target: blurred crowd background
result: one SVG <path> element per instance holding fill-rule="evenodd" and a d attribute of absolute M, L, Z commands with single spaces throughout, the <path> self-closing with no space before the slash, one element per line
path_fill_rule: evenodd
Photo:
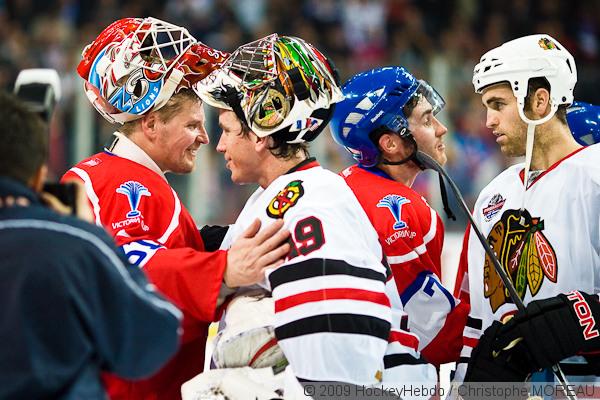
<path fill-rule="evenodd" d="M 575 93 L 576 100 L 600 104 L 600 43 L 600 0 L 579 1 L 547 0 L 531 1 L 519 0 L 173 0 L 0 0 L 0 87 L 11 90 L 18 71 L 25 68 L 54 68 L 60 73 L 63 96 L 51 125 L 51 169 L 55 178 L 59 177 L 86 152 L 86 156 L 98 151 L 109 142 L 113 128 L 96 114 L 83 95 L 82 82 L 74 71 L 82 50 L 105 27 L 118 18 L 151 16 L 184 26 L 198 39 L 215 48 L 230 51 L 242 44 L 274 32 L 299 36 L 312 43 L 335 61 L 343 81 L 355 73 L 377 66 L 400 65 L 407 67 L 416 76 L 427 80 L 446 98 L 447 106 L 438 116 L 450 129 L 445 138 L 449 160 L 447 167 L 471 206 L 482 187 L 512 160 L 506 160 L 498 152 L 491 132 L 485 127 L 485 112 L 471 85 L 473 67 L 483 53 L 507 40 L 531 33 L 549 33 L 569 49 L 576 59 L 579 78 Z M 200 154 L 199 169 L 190 177 L 173 176 L 169 178 L 199 223 L 231 224 L 254 187 L 236 187 L 231 184 L 221 156 L 214 149 L 220 133 L 214 122 L 214 113 L 209 115 L 211 142 Z M 325 166 L 337 171 L 352 163 L 345 150 L 334 143 L 326 130 L 313 144 L 313 152 Z M 437 176 L 426 172 L 416 181 L 416 187 L 435 205 L 439 205 Z M 448 225 L 448 230 L 464 230 L 465 218 Z"/>

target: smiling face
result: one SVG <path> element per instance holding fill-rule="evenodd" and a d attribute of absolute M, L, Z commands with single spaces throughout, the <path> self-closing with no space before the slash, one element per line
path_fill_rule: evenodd
<path fill-rule="evenodd" d="M 504 83 L 491 86 L 483 90 L 482 98 L 482 102 L 486 108 L 487 113 L 486 120 L 486 126 L 492 130 L 500 147 L 501 152 L 508 157 L 516 157 L 523 156 L 525 153 L 527 126 L 521 119 L 518 112 L 518 104 L 513 92 L 508 83 Z"/>
<path fill-rule="evenodd" d="M 231 172 L 231 180 L 235 183 L 240 184 L 255 183 L 259 181 L 260 175 L 260 157 L 257 153 L 256 146 L 256 136 L 251 132 L 243 135 L 241 123 L 233 111 L 220 109 L 219 114 L 219 125 L 222 130 L 216 150 L 224 155 L 226 166 Z"/>
<path fill-rule="evenodd" d="M 417 143 L 418 149 L 429 155 L 437 161 L 441 165 L 445 165 L 447 158 L 445 151 L 445 146 L 443 142 L 443 136 L 447 133 L 447 129 L 433 114 L 431 105 L 428 100 L 422 97 L 417 104 L 408 118 L 409 129 Z"/>
<path fill-rule="evenodd" d="M 156 126 L 157 132 L 157 143 L 158 155 L 154 157 L 155 161 L 162 171 L 167 172 L 172 172 L 178 174 L 184 174 L 192 172 L 195 167 L 195 163 L 198 149 L 203 144 L 209 144 L 209 139 L 204 125 L 205 117 L 201 100 L 185 100 L 180 109 L 176 114 L 166 121 L 157 118 Z"/>

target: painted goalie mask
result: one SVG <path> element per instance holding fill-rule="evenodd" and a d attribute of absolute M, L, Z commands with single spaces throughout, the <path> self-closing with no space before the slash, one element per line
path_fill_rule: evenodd
<path fill-rule="evenodd" d="M 234 111 L 239 119 L 260 138 L 275 134 L 282 135 L 287 143 L 299 143 L 312 141 L 324 129 L 332 115 L 335 103 L 342 99 L 336 72 L 331 62 L 316 48 L 302 39 L 295 37 L 272 34 L 266 37 L 239 47 L 222 65 L 205 79 L 194 86 L 199 96 L 207 103 L 215 107 Z"/>
<path fill-rule="evenodd" d="M 85 91 L 89 100 L 105 119 L 112 123 L 123 123 L 140 118 L 151 110 L 156 110 L 165 105 L 172 95 L 182 88 L 191 86 L 208 75 L 212 71 L 226 58 L 227 54 L 211 48 L 198 41 L 184 28 L 150 17 L 145 19 L 137 18 L 127 18 L 116 21 L 103 30 L 95 40 L 84 49 L 77 71 L 85 81 Z"/>

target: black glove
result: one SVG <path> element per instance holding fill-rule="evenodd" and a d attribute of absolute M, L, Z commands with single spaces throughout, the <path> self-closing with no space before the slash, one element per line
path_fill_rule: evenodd
<path fill-rule="evenodd" d="M 498 330 L 496 339 L 492 346 L 494 351 L 515 353 L 516 349 L 504 350 L 510 343 L 519 338 L 523 338 L 522 342 L 535 369 L 547 368 L 565 358 L 578 354 L 592 353 L 600 351 L 600 303 L 597 295 L 590 295 L 577 291 L 566 294 L 562 294 L 552 298 L 534 301 L 528 304 L 525 310 L 516 313 L 514 317 Z"/>
<path fill-rule="evenodd" d="M 515 345 L 515 351 L 504 351 L 494 354 L 493 350 L 493 346 L 497 340 L 497 335 L 504 325 L 498 321 L 494 321 L 491 326 L 486 329 L 480 338 L 478 344 L 472 351 L 470 359 L 465 376 L 464 382 L 524 382 L 527 377 L 534 369 L 525 352 L 519 350 L 520 344 Z"/>

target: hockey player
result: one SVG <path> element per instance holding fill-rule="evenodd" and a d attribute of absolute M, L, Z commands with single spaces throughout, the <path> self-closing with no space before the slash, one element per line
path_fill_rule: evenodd
<path fill-rule="evenodd" d="M 444 237 L 444 227 L 439 216 L 411 186 L 422 168 L 415 155 L 418 149 L 432 156 L 441 164 L 445 163 L 446 157 L 443 139 L 448 130 L 435 116 L 446 105 L 440 95 L 426 82 L 417 80 L 402 67 L 384 67 L 357 74 L 342 87 L 346 99 L 337 105 L 332 122 L 332 132 L 335 140 L 349 150 L 358 163 L 344 170 L 341 174 L 358 199 L 376 230 L 395 279 L 388 282 L 388 290 L 392 297 L 407 312 L 410 331 L 417 334 L 423 356 L 430 362 L 437 365 L 457 360 L 462 344 L 462 333 L 468 311 L 468 305 L 457 300 L 440 284 L 441 268 L 441 254 Z"/>
<path fill-rule="evenodd" d="M 181 384 L 202 371 L 209 322 L 219 318 L 217 306 L 229 288 L 254 283 L 263 278 L 263 268 L 277 266 L 289 249 L 289 244 L 279 245 L 288 238 L 288 233 L 282 231 L 268 238 L 282 226 L 275 224 L 258 233 L 259 221 L 248 220 L 249 229 L 226 251 L 205 252 L 206 241 L 199 233 L 195 223 L 165 178 L 165 172 L 184 174 L 193 170 L 198 147 L 208 143 L 201 101 L 190 88 L 192 84 L 206 76 L 225 55 L 198 42 L 183 28 L 151 18 L 142 19 L 129 18 L 117 21 L 105 29 L 84 51 L 77 71 L 85 80 L 85 91 L 94 106 L 109 122 L 122 124 L 115 133 L 116 138 L 109 148 L 82 161 L 66 173 L 62 180 L 79 179 L 85 184 L 87 195 L 93 207 L 96 223 L 105 227 L 120 245 L 131 263 L 143 268 L 150 280 L 184 312 L 183 335 L 179 351 L 171 361 L 153 377 L 133 383 L 113 377 L 106 378 L 109 394 L 114 399 L 179 399 Z"/>
<path fill-rule="evenodd" d="M 274 304 L 274 335 L 296 377 L 302 382 L 333 381 L 370 386 L 386 379 L 384 361 L 390 335 L 390 303 L 385 293 L 386 269 L 381 263 L 382 254 L 375 232 L 356 199 L 341 177 L 324 169 L 308 155 L 307 143 L 315 139 L 329 121 L 336 102 L 342 98 L 332 66 L 318 50 L 301 39 L 273 34 L 237 49 L 220 69 L 198 84 L 196 89 L 205 102 L 219 108 L 219 122 L 222 132 L 217 148 L 224 156 L 233 181 L 239 184 L 256 183 L 260 186 L 250 198 L 233 226 L 229 230 L 221 247 L 226 248 L 246 229 L 248 222 L 257 217 L 264 222 L 282 219 L 291 232 L 292 249 L 284 265 L 268 275 L 262 286 L 272 293 Z M 413 345 L 394 349 L 396 357 L 404 359 L 412 373 L 406 382 L 435 378 L 433 367 L 422 360 L 416 350 L 417 338 L 409 333 L 400 333 Z"/>
<path fill-rule="evenodd" d="M 464 345 L 455 378 L 467 381 L 523 381 L 531 372 L 548 367 L 568 357 L 561 366 L 565 374 L 589 380 L 600 373 L 597 355 L 600 348 L 600 307 L 597 294 L 600 290 L 600 174 L 597 161 L 600 156 L 599 145 L 583 147 L 574 140 L 566 121 L 566 108 L 573 100 L 573 91 L 577 78 L 575 62 L 570 53 L 552 37 L 543 34 L 523 37 L 508 42 L 484 54 L 474 70 L 473 84 L 487 110 L 486 126 L 492 130 L 503 154 L 510 157 L 525 156 L 525 162 L 509 167 L 482 190 L 472 214 L 527 308 L 518 312 L 507 290 L 471 229 L 466 231 L 456 290 L 472 306 L 464 336 Z"/>

